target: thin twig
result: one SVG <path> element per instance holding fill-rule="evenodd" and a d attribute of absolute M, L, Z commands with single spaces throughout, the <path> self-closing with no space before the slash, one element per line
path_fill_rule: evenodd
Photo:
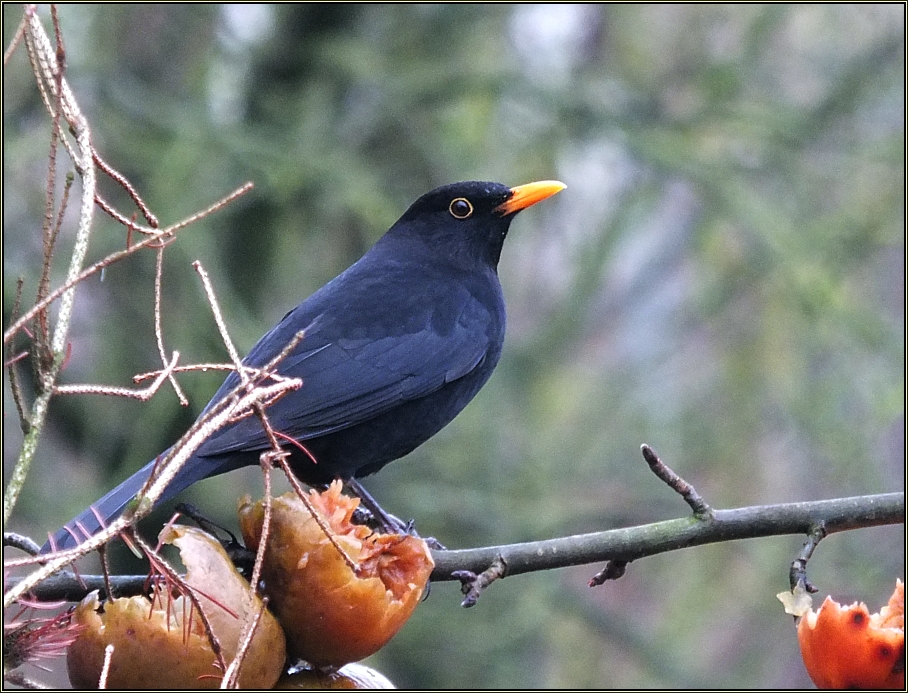
<path fill-rule="evenodd" d="M 47 178 L 43 230 L 45 239 L 44 258 L 45 263 L 49 263 L 51 251 L 47 242 L 53 226 L 54 192 L 56 185 L 56 159 L 57 143 L 60 133 L 61 103 L 63 98 L 62 89 L 62 83 L 65 65 L 61 62 L 62 48 L 60 42 L 58 18 L 55 5 L 51 5 L 51 11 L 55 35 L 58 39 L 57 48 L 55 52 L 55 63 L 52 69 L 54 85 L 54 99 L 52 111 L 52 123 L 47 172 Z"/>
<path fill-rule="evenodd" d="M 17 363 L 27 358 L 31 353 L 27 351 L 23 351 L 13 355 L 9 355 L 7 359 L 5 360 L 4 365 L 8 367 Z"/>
<path fill-rule="evenodd" d="M 36 301 L 39 301 L 48 295 L 50 283 L 50 272 L 52 264 L 53 253 L 68 203 L 69 195 L 74 179 L 72 174 L 67 174 L 59 208 L 53 227 L 49 234 L 45 234 L 44 255 L 42 266 L 42 273 L 38 286 Z M 49 343 L 49 332 L 47 316 L 47 310 L 42 310 L 37 316 L 38 327 L 35 331 L 35 349 L 38 355 L 38 364 L 47 365 L 51 359 Z"/>
<path fill-rule="evenodd" d="M 254 185 L 251 181 L 245 183 L 234 191 L 205 209 L 192 215 L 168 228 L 170 232 L 174 232 L 199 220 L 223 208 L 237 198 L 253 189 Z"/>
<path fill-rule="evenodd" d="M 656 476 L 664 482 L 684 499 L 698 519 L 704 520 L 712 517 L 712 510 L 697 492 L 694 487 L 661 461 L 651 447 L 645 444 L 640 447 L 644 458 Z"/>
<path fill-rule="evenodd" d="M 66 61 L 65 52 L 60 26 L 58 13 L 56 4 L 52 3 L 50 6 L 52 24 L 54 31 L 54 35 L 56 46 L 56 66 L 60 78 L 65 70 L 65 65 Z M 62 90 L 58 80 L 57 89 Z"/>
<path fill-rule="evenodd" d="M 191 585 L 165 560 L 148 544 L 139 536 L 135 534 L 134 539 L 152 563 L 154 568 L 162 573 L 166 579 L 177 585 L 181 594 L 187 597 L 197 611 L 216 658 L 217 664 L 223 672 L 227 667 L 223 654 L 223 649 L 219 639 L 215 633 L 209 619 L 202 606 L 200 597 L 205 595 Z M 205 596 L 213 603 L 217 603 L 212 598 Z"/>
<path fill-rule="evenodd" d="M 507 563 L 503 556 L 497 555 L 489 567 L 479 574 L 466 570 L 455 571 L 451 573 L 451 577 L 461 581 L 461 591 L 465 596 L 461 603 L 462 608 L 470 608 L 476 604 L 483 591 L 496 581 L 507 576 Z"/>
<path fill-rule="evenodd" d="M 159 226 L 159 221 L 144 202 L 141 197 L 132 185 L 125 177 L 106 162 L 100 155 L 96 149 L 93 149 L 93 159 L 98 168 L 109 177 L 121 186 L 136 205 L 150 226 L 156 230 Z"/>
<path fill-rule="evenodd" d="M 47 293 L 55 238 L 53 217 L 56 183 L 56 157 L 60 132 L 60 115 L 61 111 L 63 70 L 58 57 L 57 62 L 54 68 L 55 92 L 48 158 L 44 216 L 42 227 L 43 245 L 42 275 L 38 283 L 36 302 L 40 301 Z M 37 314 L 34 340 L 36 353 L 35 365 L 38 371 L 38 381 L 43 380 L 43 373 L 52 367 L 53 355 L 50 343 L 50 331 L 46 309 Z M 56 34 L 58 33 L 57 14 L 53 6 L 52 15 Z"/>
<path fill-rule="evenodd" d="M 358 574 L 359 567 L 335 539 L 334 534 L 316 510 L 290 468 L 286 453 L 282 450 L 279 440 L 268 419 L 264 406 L 260 403 L 254 406 L 255 413 L 259 418 L 271 444 L 271 455 L 278 460 L 287 477 L 300 499 L 329 541 L 334 546 L 350 569 Z M 193 267 L 200 276 L 219 331 L 240 379 L 245 387 L 251 388 L 252 384 L 228 333 L 215 293 L 207 273 L 199 262 L 194 262 Z M 301 339 L 305 336 L 305 330 L 296 335 Z M 264 539 L 260 543 L 264 545 Z"/>
<path fill-rule="evenodd" d="M 271 385 L 260 385 L 248 391 L 245 385 L 240 384 L 212 406 L 204 415 L 200 417 L 162 459 L 139 496 L 139 507 L 143 509 L 143 516 L 155 505 L 175 476 L 195 451 L 207 438 L 237 415 L 241 418 L 248 415 L 255 402 L 272 402 L 287 392 L 301 386 L 302 382 L 298 379 L 282 379 Z M 263 377 L 292 351 L 304 335 L 300 332 L 295 335 L 281 351 L 266 366 Z"/>
<path fill-rule="evenodd" d="M 178 366 L 173 369 L 173 373 L 182 373 L 198 371 L 205 372 L 213 370 L 216 371 L 233 371 L 237 369 L 231 364 L 223 363 L 201 363 L 182 366 Z M 251 377 L 259 379 L 268 379 L 278 382 L 293 380 L 292 379 L 267 370 L 268 369 L 251 367 L 247 365 L 243 365 L 241 369 Z M 161 370 L 157 370 L 148 372 L 133 376 L 133 381 L 137 383 L 160 376 Z"/>
<path fill-rule="evenodd" d="M 131 245 L 130 241 L 132 232 L 135 231 L 147 236 L 152 235 L 157 235 L 160 231 L 155 227 L 145 227 L 136 223 L 134 218 L 128 218 L 123 214 L 118 211 L 99 194 L 96 194 L 95 201 L 98 206 L 114 220 L 127 228 L 127 248 Z"/>
<path fill-rule="evenodd" d="M 49 115 L 53 118 L 57 110 L 54 106 L 57 102 L 55 89 L 57 88 L 56 72 L 57 62 L 56 55 L 36 13 L 27 14 L 28 26 L 25 33 L 25 43 L 28 55 L 42 100 Z M 85 120 L 67 83 L 63 80 L 58 91 L 62 92 L 64 97 L 60 104 L 61 109 L 73 134 L 78 138 L 81 129 L 79 125 Z M 84 159 L 75 153 L 67 137 L 61 137 L 60 141 L 66 150 L 80 176 L 85 176 Z M 87 153 L 79 147 L 82 155 Z"/>
<path fill-rule="evenodd" d="M 74 285 L 62 294 L 51 346 L 54 356 L 53 363 L 42 376 L 38 395 L 32 406 L 31 427 L 24 440 L 4 495 L 3 522 L 8 522 L 14 509 L 37 449 L 38 441 L 46 418 L 54 384 L 62 366 L 75 297 Z M 95 186 L 95 170 L 91 161 L 91 136 L 87 121 L 82 115 L 65 79 L 61 78 L 58 90 L 61 94 L 60 107 L 75 136 L 81 156 L 75 159 L 82 162 L 82 194 L 78 226 L 66 281 L 71 283 L 79 274 L 88 250 L 88 244 L 93 218 Z M 52 51 L 49 39 L 39 19 L 33 13 L 29 18 L 29 25 L 25 35 L 26 44 L 38 59 L 39 73 L 35 75 L 38 82 L 49 82 L 56 89 L 53 70 L 50 66 Z"/>
<path fill-rule="evenodd" d="M 205 293 L 211 309 L 219 332 L 242 385 L 249 391 L 253 386 L 251 379 L 243 366 L 242 362 L 229 334 L 212 285 L 209 276 L 200 262 L 196 261 L 192 264 L 202 280 Z M 257 403 L 253 409 L 261 422 L 271 445 L 272 454 L 278 456 L 284 455 L 273 429 L 262 405 Z"/>
<path fill-rule="evenodd" d="M 111 574 L 109 560 L 108 546 L 105 544 L 98 549 L 102 570 L 102 574 L 104 579 L 105 591 L 108 599 L 114 599 L 115 597 L 112 589 L 111 578 Z"/>
<path fill-rule="evenodd" d="M 160 473 L 147 485 L 147 490 L 137 496 L 139 502 L 132 505 L 122 514 L 96 534 L 88 537 L 75 548 L 24 561 L 17 564 L 44 562 L 43 567 L 34 571 L 4 594 L 4 606 L 9 606 L 28 590 L 79 557 L 86 555 L 105 544 L 122 531 L 150 513 L 157 501 L 183 465 L 210 435 L 234 417 L 239 412 L 249 409 L 253 401 L 272 398 L 301 385 L 299 380 L 283 382 L 256 388 L 254 392 L 241 397 L 229 396 L 223 399 L 195 424 L 162 461 Z"/>
<path fill-rule="evenodd" d="M 52 69 L 54 101 L 52 107 L 52 117 L 48 157 L 44 217 L 42 225 L 43 249 L 42 275 L 38 282 L 36 302 L 40 301 L 48 292 L 50 271 L 52 265 L 53 253 L 73 178 L 68 175 L 56 223 L 54 219 L 58 141 L 65 138 L 60 129 L 63 93 L 62 87 L 65 68 L 65 54 L 60 33 L 56 5 L 51 4 L 51 15 L 56 43 L 54 62 Z M 33 362 L 37 375 L 36 380 L 40 383 L 44 382 L 46 373 L 53 368 L 54 352 L 52 348 L 48 315 L 46 310 L 37 313 L 34 334 L 34 349 L 36 357 Z"/>
<path fill-rule="evenodd" d="M 588 584 L 589 587 L 594 587 L 602 585 L 607 581 L 620 579 L 625 573 L 630 561 L 616 559 L 607 561 L 605 567 L 598 573 L 591 578 Z"/>
<path fill-rule="evenodd" d="M 157 248 L 154 289 L 154 327 L 156 342 L 162 364 L 167 365 L 166 351 L 164 345 L 161 318 L 162 313 L 161 306 L 164 247 Z M 189 402 L 174 375 L 171 367 L 168 378 L 182 406 L 188 406 Z"/>
<path fill-rule="evenodd" d="M 260 455 L 260 463 L 263 473 L 264 494 L 263 499 L 263 521 L 253 567 L 249 581 L 254 594 L 257 590 L 262 572 L 267 545 L 270 534 L 273 506 L 273 499 L 271 481 L 271 473 L 273 469 L 273 455 L 269 450 Z"/>
<path fill-rule="evenodd" d="M 19 377 L 19 373 L 16 363 L 25 352 L 16 356 L 12 355 L 12 343 L 3 346 L 9 377 L 10 389 L 17 412 L 21 429 L 24 435 L 27 435 L 31 427 L 29 417 L 26 411 L 25 401 Z M 19 314 L 24 280 L 18 276 L 16 284 L 16 292 L 11 316 L 14 320 Z"/>
<path fill-rule="evenodd" d="M 254 402 L 272 399 L 300 386 L 299 381 L 293 382 L 288 381 L 254 388 L 251 392 L 241 395 L 233 394 L 221 400 L 192 426 L 189 430 L 162 460 L 157 474 L 152 477 L 146 491 L 141 496 L 139 506 L 151 508 L 155 505 L 176 475 L 193 454 L 213 433 L 238 416 L 248 416 Z"/>
<path fill-rule="evenodd" d="M 808 535 L 808 538 L 799 554 L 798 558 L 793 561 L 789 572 L 790 586 L 793 592 L 799 584 L 809 593 L 815 593 L 819 590 L 808 581 L 806 573 L 807 564 L 814 551 L 822 539 L 826 537 L 827 533 L 824 525 L 821 521 L 811 529 Z"/>
<path fill-rule="evenodd" d="M 247 618 L 255 599 L 255 592 L 252 588 L 245 596 L 250 602 L 245 611 L 247 619 L 241 632 L 237 652 L 227 669 L 221 683 L 221 689 L 227 689 L 238 688 L 238 682 L 242 666 L 267 606 L 268 602 L 267 597 L 263 597 L 259 607 L 251 620 Z"/>
<path fill-rule="evenodd" d="M 3 66 L 6 67 L 11 59 L 14 52 L 23 38 L 26 29 L 29 16 L 36 10 L 36 5 L 26 5 L 24 14 L 8 47 L 4 53 L 3 60 Z"/>
<path fill-rule="evenodd" d="M 40 553 L 40 546 L 29 537 L 12 532 L 4 532 L 3 537 L 3 545 L 19 549 L 32 556 L 34 556 Z"/>
<path fill-rule="evenodd" d="M 235 370 L 243 386 L 249 391 L 253 388 L 253 383 L 236 350 L 228 331 L 209 277 L 200 262 L 196 261 L 192 265 L 201 278 L 206 296 L 223 342 L 234 365 Z M 273 457 L 279 459 L 287 456 L 281 446 L 277 436 L 268 418 L 264 406 L 258 402 L 254 407 L 254 412 L 260 420 L 271 445 L 271 453 Z M 305 330 L 295 336 L 301 340 L 305 334 Z M 270 378 L 270 372 L 266 369 L 264 376 Z M 289 354 L 290 350 L 285 351 Z"/>
<path fill-rule="evenodd" d="M 249 379 L 242 367 L 241 358 L 236 350 L 228 331 L 215 293 L 209 277 L 202 264 L 198 261 L 193 261 L 192 266 L 200 276 L 209 305 L 222 340 L 228 352 L 230 359 L 242 382 L 248 389 L 251 385 Z"/>
<path fill-rule="evenodd" d="M 158 232 L 140 242 L 125 249 L 111 254 L 88 268 L 53 291 L 43 300 L 20 317 L 5 331 L 3 340 L 4 345 L 33 318 L 35 314 L 88 277 L 115 263 L 145 247 L 153 246 L 157 243 L 169 241 L 175 232 L 204 217 L 222 208 L 231 201 L 251 189 L 253 184 L 247 183 L 202 211 Z"/>
<path fill-rule="evenodd" d="M 54 387 L 54 394 L 87 394 L 113 396 L 118 396 L 147 401 L 153 396 L 160 387 L 164 380 L 171 376 L 180 354 L 175 351 L 171 360 L 159 374 L 156 380 L 147 387 L 142 389 L 133 389 L 115 386 L 96 385 L 92 384 L 60 385 Z"/>
<path fill-rule="evenodd" d="M 300 499 L 329 541 L 337 550 L 351 570 L 358 574 L 360 569 L 358 565 L 339 544 L 330 528 L 312 505 L 308 497 L 290 468 L 289 463 L 276 434 L 268 419 L 265 408 L 262 404 L 257 404 L 254 409 L 262 424 L 271 445 L 272 453 L 278 460 L 287 477 Z M 229 335 L 208 275 L 199 262 L 194 262 L 193 266 L 200 276 L 219 331 L 240 379 L 247 388 L 252 384 Z M 302 339 L 306 333 L 304 329 L 298 336 Z"/>
<path fill-rule="evenodd" d="M 280 463 L 283 470 L 294 491 L 321 530 L 332 545 L 338 552 L 346 564 L 356 575 L 360 575 L 360 567 L 339 544 L 330 528 L 325 521 L 312 504 L 306 492 L 290 467 L 286 458 L 281 458 Z"/>
<path fill-rule="evenodd" d="M 4 343 L 8 342 L 35 314 L 44 309 L 55 300 L 92 275 L 121 260 L 147 246 L 151 246 L 156 243 L 169 241 L 170 233 L 166 230 L 126 249 L 112 253 L 84 270 L 77 276 L 51 292 L 19 318 L 4 332 Z"/>

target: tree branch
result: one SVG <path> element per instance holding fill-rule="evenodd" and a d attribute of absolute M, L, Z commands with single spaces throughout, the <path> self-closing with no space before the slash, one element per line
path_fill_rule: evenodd
<path fill-rule="evenodd" d="M 52 101 L 47 98 L 46 90 L 52 90 L 69 127 L 76 138 L 79 154 L 73 158 L 81 172 L 82 190 L 78 227 L 66 280 L 72 281 L 79 275 L 88 249 L 88 241 L 92 225 L 96 177 L 91 154 L 92 148 L 90 130 L 56 60 L 56 54 L 40 21 L 33 12 L 28 17 L 25 39 L 30 55 L 34 57 L 35 75 L 49 109 L 53 113 Z M 53 360 L 48 369 L 40 374 L 41 386 L 32 408 L 30 426 L 4 495 L 3 506 L 3 521 L 8 522 L 26 478 L 35 453 L 53 392 L 53 386 L 62 367 L 76 290 L 72 287 L 66 290 L 62 295 L 51 345 Z M 59 128 L 59 121 L 55 119 L 55 127 Z M 65 143 L 65 138 L 59 133 Z"/>
<path fill-rule="evenodd" d="M 438 550 L 431 552 L 436 564 L 431 579 L 435 581 L 461 580 L 458 571 L 470 571 L 480 576 L 493 565 L 505 564 L 506 568 L 502 577 L 543 570 L 610 561 L 626 562 L 679 549 L 734 540 L 791 534 L 810 534 L 818 526 L 824 526 L 828 534 L 862 528 L 903 523 L 905 518 L 905 493 L 890 493 L 817 501 L 744 507 L 726 510 L 715 510 L 711 519 L 681 518 L 638 526 L 532 542 L 458 550 Z M 32 597 L 43 601 L 64 600 L 77 601 L 94 589 L 107 592 L 101 575 L 76 575 L 62 572 L 46 579 L 31 590 Z M 115 576 L 110 579 L 114 588 L 120 596 L 142 593 L 146 576 Z M 20 580 L 8 579 L 7 589 L 14 590 Z"/>
<path fill-rule="evenodd" d="M 745 507 L 727 510 L 714 510 L 710 519 L 681 518 L 637 526 L 534 542 L 460 550 L 433 551 L 436 565 L 431 578 L 436 581 L 458 579 L 452 574 L 460 569 L 481 573 L 500 558 L 507 564 L 507 575 L 615 560 L 628 561 L 684 548 L 734 540 L 790 534 L 809 534 L 816 525 L 824 525 L 828 534 L 859 528 L 902 523 L 905 519 L 905 493 L 891 493 L 818 501 Z"/>

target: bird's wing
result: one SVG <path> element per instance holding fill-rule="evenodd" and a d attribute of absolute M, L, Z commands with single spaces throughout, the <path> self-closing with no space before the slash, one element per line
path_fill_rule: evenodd
<path fill-rule="evenodd" d="M 487 309 L 465 290 L 458 296 L 448 295 L 441 310 L 438 303 L 413 297 L 402 323 L 390 324 L 386 321 L 354 320 L 349 316 L 320 314 L 310 321 L 306 303 L 291 313 L 251 351 L 245 362 L 257 366 L 263 365 L 286 345 L 299 326 L 307 326 L 305 338 L 276 368 L 281 375 L 302 378 L 303 386 L 286 394 L 266 410 L 274 430 L 300 441 L 353 426 L 385 412 L 402 402 L 420 398 L 471 372 L 487 357 L 499 328 Z M 203 456 L 265 449 L 269 444 L 259 419 L 248 416 L 215 432 L 196 453 Z M 238 385 L 237 374 L 231 374 L 211 402 L 215 402 Z"/>

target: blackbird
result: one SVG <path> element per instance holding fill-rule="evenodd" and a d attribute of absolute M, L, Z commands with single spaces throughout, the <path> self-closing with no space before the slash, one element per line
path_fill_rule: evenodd
<path fill-rule="evenodd" d="M 306 335 L 276 367 L 278 375 L 303 379 L 303 386 L 286 394 L 267 408 L 268 419 L 287 445 L 293 470 L 307 484 L 324 484 L 338 478 L 348 482 L 373 473 L 421 445 L 456 417 L 488 380 L 501 355 L 505 326 L 505 308 L 497 270 L 504 239 L 516 213 L 564 189 L 562 182 L 543 181 L 510 188 L 493 182 L 462 182 L 440 187 L 420 197 L 363 257 L 292 310 L 251 349 L 243 364 L 261 368 L 283 350 L 300 329 Z M 183 465 L 157 504 L 167 500 L 197 481 L 259 462 L 260 453 L 271 446 L 259 418 L 253 415 L 231 422 L 214 432 Z M 118 516 L 150 478 L 157 461 L 149 463 L 59 530 L 42 550 L 70 548 Z M 239 376 L 232 371 L 207 406 L 205 412 L 239 385 Z"/>

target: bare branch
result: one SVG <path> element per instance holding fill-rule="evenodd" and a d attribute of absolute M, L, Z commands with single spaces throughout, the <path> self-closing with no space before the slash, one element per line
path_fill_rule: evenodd
<path fill-rule="evenodd" d="M 271 457 L 277 459 L 298 496 L 322 531 L 353 572 L 359 574 L 359 566 L 337 542 L 333 533 L 312 505 L 306 493 L 290 468 L 286 454 L 282 449 L 281 444 L 267 417 L 265 407 L 260 404 L 255 404 L 255 413 L 260 419 L 271 444 Z M 220 334 L 244 387 L 250 388 L 252 384 L 229 335 L 212 286 L 207 273 L 199 262 L 194 262 L 193 266 L 200 276 Z M 304 331 L 295 335 L 300 339 L 304 338 Z M 262 546 L 265 543 L 263 534 Z M 289 353 L 289 349 L 285 348 L 285 352 Z"/>
<path fill-rule="evenodd" d="M 54 249 L 59 229 L 59 224 L 65 210 L 72 178 L 68 177 L 64 190 L 57 224 L 53 223 L 56 180 L 56 157 L 59 139 L 63 137 L 60 132 L 60 118 L 62 94 L 62 84 L 65 62 L 56 7 L 52 5 L 52 17 L 55 35 L 57 41 L 56 64 L 54 68 L 54 91 L 55 95 L 48 158 L 44 219 L 42 227 L 44 252 L 41 277 L 38 284 L 36 301 L 40 301 L 47 293 Z M 50 343 L 50 332 L 46 310 L 38 313 L 35 333 L 36 365 L 40 377 L 53 366 L 53 353 Z"/>
<path fill-rule="evenodd" d="M 4 53 L 3 60 L 4 67 L 6 67 L 11 59 L 14 52 L 23 39 L 26 29 L 29 16 L 36 11 L 36 5 L 29 5 L 25 7 L 25 12 L 8 47 Z"/>
<path fill-rule="evenodd" d="M 628 561 L 679 549 L 733 540 L 792 534 L 808 534 L 822 522 L 830 533 L 901 523 L 905 521 L 905 497 L 903 492 L 809 502 L 745 507 L 727 510 L 715 510 L 713 519 L 699 520 L 690 517 L 639 526 L 541 541 L 461 550 L 432 550 L 435 567 L 431 579 L 435 582 L 457 580 L 456 571 L 470 571 L 478 575 L 501 559 L 506 563 L 508 576 L 549 569 L 603 562 L 607 560 Z M 34 589 L 34 594 L 41 599 L 76 599 L 103 584 L 100 576 L 83 576 L 84 586 L 71 574 L 60 574 Z M 119 576 L 113 579 L 118 593 L 137 593 L 143 588 L 140 576 Z M 12 589 L 18 588 L 19 583 L 14 579 L 9 581 Z"/>
<path fill-rule="evenodd" d="M 183 220 L 173 225 L 168 229 L 171 233 L 202 219 L 230 204 L 232 201 L 253 189 L 254 185 L 251 181 L 244 184 L 226 196 L 222 198 L 207 208 L 190 216 Z"/>
<path fill-rule="evenodd" d="M 461 591 L 465 596 L 461 603 L 464 608 L 470 608 L 476 604 L 482 592 L 493 583 L 507 576 L 507 563 L 502 556 L 498 555 L 489 567 L 480 574 L 467 570 L 459 570 L 451 573 L 451 577 L 461 581 Z"/>
<path fill-rule="evenodd" d="M 33 556 L 40 553 L 40 546 L 30 538 L 13 532 L 4 532 L 3 539 L 3 545 L 17 548 Z"/>
<path fill-rule="evenodd" d="M 248 388 L 250 385 L 249 378 L 242 367 L 242 362 L 229 334 L 212 285 L 209 276 L 200 262 L 196 261 L 191 264 L 201 278 L 206 296 L 222 340 L 227 350 L 231 361 L 244 386 Z"/>
<path fill-rule="evenodd" d="M 222 198 L 204 210 L 160 231 L 151 231 L 152 235 L 144 240 L 121 251 L 115 252 L 96 263 L 52 292 L 43 300 L 35 305 L 18 319 L 5 331 L 3 340 L 4 345 L 33 318 L 35 314 L 88 277 L 134 253 L 143 248 L 171 240 L 175 232 L 204 217 L 222 208 L 231 201 L 252 189 L 252 183 L 247 183 L 223 198 Z"/>
<path fill-rule="evenodd" d="M 259 404 L 254 408 L 271 443 L 271 456 L 278 461 L 299 498 L 331 544 L 354 573 L 359 573 L 359 566 L 339 544 L 330 528 L 312 505 L 306 493 L 292 471 L 287 460 L 287 453 L 282 450 L 281 444 L 267 417 L 265 407 Z M 202 279 L 220 334 L 242 383 L 247 388 L 251 387 L 249 376 L 242 364 L 228 333 L 208 276 L 201 264 L 196 261 L 193 265 Z M 301 340 L 304 336 L 304 331 L 295 335 Z M 265 542 L 265 536 L 263 531 L 262 546 Z M 289 354 L 289 349 L 284 349 Z"/>
<path fill-rule="evenodd" d="M 157 474 L 153 476 L 147 489 L 140 497 L 139 508 L 147 508 L 142 517 L 157 503 L 170 483 L 185 463 L 209 436 L 228 422 L 238 417 L 249 416 L 253 402 L 267 401 L 284 394 L 288 391 L 299 387 L 301 383 L 297 380 L 281 382 L 266 386 L 260 386 L 241 396 L 234 394 L 228 395 L 196 422 L 163 459 Z"/>
<path fill-rule="evenodd" d="M 224 363 L 201 363 L 175 367 L 172 373 L 181 373 L 198 371 L 205 372 L 213 370 L 218 371 L 233 371 L 237 369 L 232 365 Z M 286 381 L 291 379 L 274 372 L 270 372 L 264 368 L 254 368 L 243 364 L 242 370 L 251 377 L 262 379 L 267 378 L 276 382 Z M 161 370 L 156 370 L 133 376 L 133 381 L 137 383 L 150 379 L 156 378 L 160 376 Z"/>
<path fill-rule="evenodd" d="M 249 620 L 248 615 L 251 611 L 251 607 L 254 602 L 254 588 L 247 593 L 248 605 L 244 605 L 247 618 L 239 639 L 239 645 L 235 656 L 227 668 L 221 684 L 221 689 L 230 689 L 238 687 L 237 683 L 241 672 L 241 668 L 251 644 L 268 604 L 268 598 L 263 598 L 253 617 Z"/>
<path fill-rule="evenodd" d="M 154 328 L 157 346 L 162 363 L 166 365 L 167 361 L 166 352 L 163 339 L 163 332 L 161 322 L 161 302 L 162 286 L 163 264 L 163 254 L 164 246 L 157 248 L 154 290 Z M 171 368 L 170 372 L 167 376 L 182 406 L 188 406 L 189 402 L 176 379 Z"/>
<path fill-rule="evenodd" d="M 358 576 L 360 573 L 360 567 L 339 544 L 330 528 L 322 517 L 316 510 L 309 499 L 308 495 L 295 475 L 289 465 L 285 457 L 281 457 L 280 462 L 281 466 L 287 478 L 296 494 L 328 540 L 333 545 L 349 568 Z"/>
<path fill-rule="evenodd" d="M 58 70 L 57 53 L 53 48 L 36 12 L 27 12 L 27 25 L 25 33 L 25 44 L 41 96 L 47 112 L 54 118 L 57 111 L 57 94 L 60 93 L 59 107 L 70 129 L 77 139 L 81 156 L 75 152 L 66 137 L 61 137 L 61 141 L 73 161 L 80 176 L 84 177 L 90 168 L 92 179 L 94 174 L 91 158 L 91 145 L 86 149 L 79 140 L 85 130 L 87 123 L 65 79 L 57 80 Z"/>
<path fill-rule="evenodd" d="M 80 155 L 73 160 L 82 163 L 82 195 L 78 227 L 66 281 L 71 283 L 80 273 L 87 251 L 93 216 L 95 188 L 95 172 L 91 158 L 91 138 L 89 128 L 65 80 L 60 76 L 58 83 L 54 66 L 56 59 L 48 37 L 36 15 L 32 13 L 28 18 L 28 27 L 25 34 L 26 44 L 38 69 L 36 76 L 38 83 L 57 90 L 61 96 L 59 106 L 76 138 Z M 37 448 L 37 444 L 47 413 L 54 383 L 61 369 L 75 297 L 74 285 L 63 292 L 51 345 L 54 356 L 52 365 L 42 374 L 39 394 L 33 404 L 29 431 L 26 435 L 18 458 L 5 491 L 3 513 L 4 523 L 8 522 L 22 489 Z"/>
<path fill-rule="evenodd" d="M 53 252 L 60 230 L 67 205 L 72 184 L 74 180 L 70 173 L 66 179 L 56 221 L 50 233 L 45 233 L 44 252 L 44 260 L 42 264 L 42 274 L 38 284 L 36 302 L 46 297 L 49 291 Z M 35 334 L 35 346 L 39 367 L 46 367 L 50 364 L 52 357 L 49 341 L 49 328 L 46 309 L 39 312 L 36 320 L 38 324 Z"/>
<path fill-rule="evenodd" d="M 64 570 L 58 570 L 55 574 L 49 577 L 30 592 L 42 602 L 59 600 L 73 602 L 81 601 L 86 595 L 93 591 L 98 590 L 102 595 L 111 596 L 110 588 L 119 596 L 125 596 L 143 594 L 147 587 L 147 575 L 115 576 L 110 576 L 109 588 L 103 575 L 77 575 L 70 571 Z M 17 586 L 23 578 L 8 578 L 6 586 L 11 589 Z"/>
<path fill-rule="evenodd" d="M 728 510 L 715 510 L 710 519 L 682 518 L 638 526 L 548 540 L 482 548 L 432 552 L 436 563 L 431 580 L 439 581 L 452 580 L 454 570 L 470 570 L 477 574 L 487 569 L 500 555 L 507 563 L 508 575 L 613 560 L 629 561 L 683 548 L 740 539 L 792 534 L 809 534 L 818 523 L 823 523 L 829 533 L 882 525 L 905 523 L 905 496 L 903 492 L 818 501 L 747 507 Z"/>
<path fill-rule="evenodd" d="M 157 227 L 144 227 L 137 224 L 134 218 L 128 218 L 117 210 L 100 195 L 96 195 L 95 201 L 98 206 L 114 220 L 127 228 L 127 247 L 131 246 L 131 233 L 135 231 L 144 235 L 154 235 L 158 232 Z"/>
<path fill-rule="evenodd" d="M 111 572 L 110 568 L 108 546 L 105 545 L 98 549 L 98 552 L 101 564 L 102 572 L 106 594 L 112 598 L 114 594 L 112 590 L 111 581 Z"/>
<path fill-rule="evenodd" d="M 804 590 L 809 593 L 815 593 L 819 590 L 807 580 L 806 571 L 807 564 L 814 551 L 822 539 L 826 537 L 827 533 L 824 525 L 821 523 L 815 526 L 809 533 L 807 541 L 799 554 L 798 558 L 793 561 L 790 569 L 789 576 L 791 590 L 794 591 L 798 585 L 803 586 Z"/>
<path fill-rule="evenodd" d="M 11 393 L 15 404 L 22 432 L 27 435 L 31 427 L 22 390 L 16 363 L 29 352 L 21 352 L 13 356 L 12 343 L 4 346 L 5 365 L 8 369 Z M 14 319 L 20 312 L 23 283 L 23 279 L 19 276 L 16 283 L 16 293 L 11 315 Z"/>
<path fill-rule="evenodd" d="M 4 595 L 4 605 L 9 606 L 31 588 L 76 559 L 101 547 L 122 531 L 149 514 L 181 467 L 211 434 L 239 413 L 249 410 L 254 401 L 270 400 L 301 385 L 300 380 L 294 380 L 256 388 L 251 392 L 241 397 L 227 396 L 195 424 L 190 429 L 163 459 L 155 476 L 150 480 L 146 490 L 137 495 L 137 502 L 95 535 L 88 537 L 74 549 L 49 554 L 38 559 L 8 562 L 7 567 L 44 562 L 43 566 L 26 577 Z"/>
<path fill-rule="evenodd" d="M 202 606 L 200 597 L 204 596 L 214 603 L 215 601 L 192 586 L 149 545 L 136 534 L 134 539 L 152 564 L 152 568 L 164 575 L 165 579 L 178 585 L 178 591 L 187 597 L 197 611 L 219 666 L 223 672 L 227 667 L 223 654 L 223 649 L 205 610 Z"/>
<path fill-rule="evenodd" d="M 126 397 L 146 401 L 150 399 L 156 392 L 165 379 L 171 377 L 180 353 L 175 351 L 171 360 L 159 374 L 157 378 L 147 387 L 143 389 L 134 389 L 112 386 L 86 384 L 80 385 L 60 385 L 54 387 L 54 394 L 89 394 Z"/>
<path fill-rule="evenodd" d="M 92 153 L 94 161 L 100 170 L 120 185 L 134 202 L 145 218 L 148 224 L 154 229 L 159 228 L 159 221 L 144 202 L 141 197 L 132 185 L 125 177 L 106 162 L 95 149 Z"/>
<path fill-rule="evenodd" d="M 265 554 L 269 537 L 272 516 L 273 498 L 271 483 L 271 473 L 273 469 L 273 462 L 274 456 L 267 451 L 260 456 L 260 462 L 263 473 L 264 492 L 263 499 L 263 520 L 259 543 L 249 581 L 252 591 L 255 592 L 259 583 L 263 567 Z"/>
<path fill-rule="evenodd" d="M 681 496 L 692 509 L 697 519 L 707 519 L 712 516 L 712 509 L 697 492 L 693 485 L 686 481 L 660 460 L 650 446 L 645 444 L 640 447 L 644 458 L 656 476 Z"/>

